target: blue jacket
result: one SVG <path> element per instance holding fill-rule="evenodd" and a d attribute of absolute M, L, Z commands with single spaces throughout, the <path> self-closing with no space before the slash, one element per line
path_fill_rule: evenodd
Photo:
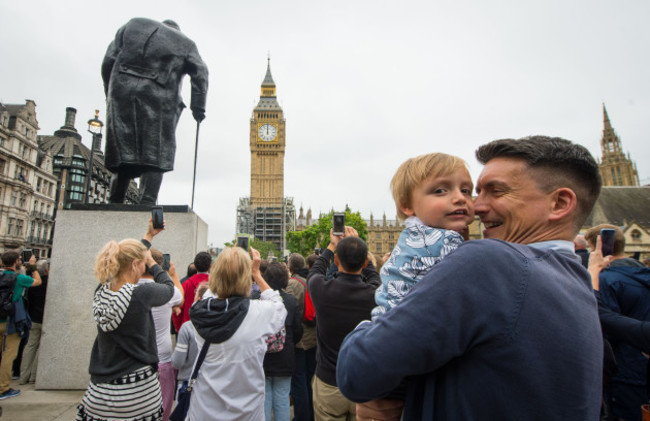
<path fill-rule="evenodd" d="M 339 352 L 336 383 L 345 397 L 358 402 L 384 397 L 403 380 L 407 380 L 408 389 L 403 418 L 409 420 L 597 420 L 601 403 L 603 346 L 596 301 L 592 291 L 589 276 L 568 242 L 561 250 L 550 250 L 492 240 L 479 240 L 464 243 L 431 270 L 396 307 L 374 321 L 362 324 L 346 338 Z"/>
<path fill-rule="evenodd" d="M 613 261 L 609 268 L 602 271 L 599 278 L 600 286 L 600 297 L 604 306 L 621 315 L 643 321 L 650 321 L 650 269 L 635 260 L 626 258 Z M 634 385 L 645 386 L 647 379 L 646 367 L 649 361 L 642 355 L 642 351 L 627 342 L 619 340 L 605 332 L 613 347 L 618 367 L 617 373 L 612 380 Z"/>

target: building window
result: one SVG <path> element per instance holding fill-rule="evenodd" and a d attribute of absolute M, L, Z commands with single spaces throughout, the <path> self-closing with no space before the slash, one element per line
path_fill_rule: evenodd
<path fill-rule="evenodd" d="M 0 175 L 4 175 L 5 172 L 6 162 L 5 160 L 1 160 L 0 158 Z"/>
<path fill-rule="evenodd" d="M 18 192 L 14 190 L 12 193 L 11 202 L 11 206 L 13 206 L 15 207 L 18 200 Z"/>
<path fill-rule="evenodd" d="M 638 229 L 634 229 L 631 233 L 631 238 L 635 241 L 639 241 L 641 238 L 641 233 Z"/>
<path fill-rule="evenodd" d="M 21 193 L 20 195 L 19 202 L 19 207 L 22 209 L 27 209 L 27 196 L 25 193 Z"/>
<path fill-rule="evenodd" d="M 84 184 L 85 182 L 85 171 L 79 169 L 73 168 L 69 170 L 70 174 L 70 178 L 71 182 L 79 183 L 80 184 Z"/>
<path fill-rule="evenodd" d="M 24 221 L 19 219 L 17 220 L 16 221 L 16 236 L 23 236 L 23 229 Z"/>
<path fill-rule="evenodd" d="M 14 228 L 15 224 L 15 218 L 8 218 L 7 233 L 8 236 L 12 235 L 12 232 Z"/>

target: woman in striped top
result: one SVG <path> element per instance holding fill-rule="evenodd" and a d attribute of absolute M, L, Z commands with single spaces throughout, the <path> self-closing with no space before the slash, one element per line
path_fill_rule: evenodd
<path fill-rule="evenodd" d="M 91 382 L 78 408 L 77 420 L 87 421 L 106 420 L 162 420 L 162 402 L 157 370 L 158 361 L 154 326 L 150 310 L 154 306 L 159 306 L 169 301 L 173 294 L 173 283 L 168 274 L 154 261 L 148 248 L 152 239 L 161 229 L 154 229 L 150 220 L 148 230 L 142 242 L 130 239 L 119 242 L 110 241 L 97 256 L 95 264 L 95 275 L 101 284 L 96 291 L 93 302 L 93 310 L 98 332 L 92 351 L 89 370 L 91 377 Z M 135 286 L 145 269 L 154 276 L 155 283 Z"/>

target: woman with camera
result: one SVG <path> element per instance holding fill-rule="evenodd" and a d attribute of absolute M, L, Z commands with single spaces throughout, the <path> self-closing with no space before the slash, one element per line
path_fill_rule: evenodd
<path fill-rule="evenodd" d="M 147 420 L 162 420 L 162 401 L 157 370 L 158 361 L 155 331 L 150 308 L 164 304 L 172 298 L 174 285 L 168 274 L 154 261 L 148 248 L 153 237 L 165 228 L 154 229 L 150 219 L 148 229 L 142 241 L 127 239 L 120 242 L 110 241 L 97 255 L 95 263 L 95 275 L 100 283 L 93 298 L 93 310 L 98 332 L 91 354 L 89 371 L 91 376 L 91 382 L 78 408 L 77 420 L 87 421 L 112 419 Z M 136 286 L 138 281 L 147 270 L 154 278 L 155 282 Z"/>
<path fill-rule="evenodd" d="M 209 344 L 206 355 L 193 388 L 188 415 L 190 420 L 205 420 L 209 419 L 230 420 L 239 419 L 264 420 L 264 403 L 265 377 L 262 365 L 267 348 L 266 337 L 280 330 L 284 325 L 287 312 L 278 291 L 271 290 L 260 273 L 260 253 L 251 247 L 252 262 L 245 250 L 239 247 L 224 249 L 212 266 L 209 276 L 209 289 L 202 300 L 193 305 L 190 311 L 190 319 L 196 330 L 196 338 L 199 349 L 203 347 L 206 340 Z M 252 285 L 251 276 L 261 290 L 260 300 L 253 300 L 249 298 Z"/>

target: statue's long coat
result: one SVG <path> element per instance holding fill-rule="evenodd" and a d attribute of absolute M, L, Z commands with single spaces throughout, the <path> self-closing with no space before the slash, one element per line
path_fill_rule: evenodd
<path fill-rule="evenodd" d="M 175 131 L 178 120 L 185 105 L 180 95 L 182 78 L 187 73 L 191 78 L 191 109 L 205 112 L 208 84 L 208 71 L 198 52 L 195 43 L 180 32 L 164 24 L 146 18 L 134 18 L 118 30 L 115 39 L 108 47 L 102 66 L 102 74 L 107 102 L 107 116 L 105 166 L 113 172 L 128 171 L 135 177 L 145 171 L 172 171 L 176 146 Z"/>

